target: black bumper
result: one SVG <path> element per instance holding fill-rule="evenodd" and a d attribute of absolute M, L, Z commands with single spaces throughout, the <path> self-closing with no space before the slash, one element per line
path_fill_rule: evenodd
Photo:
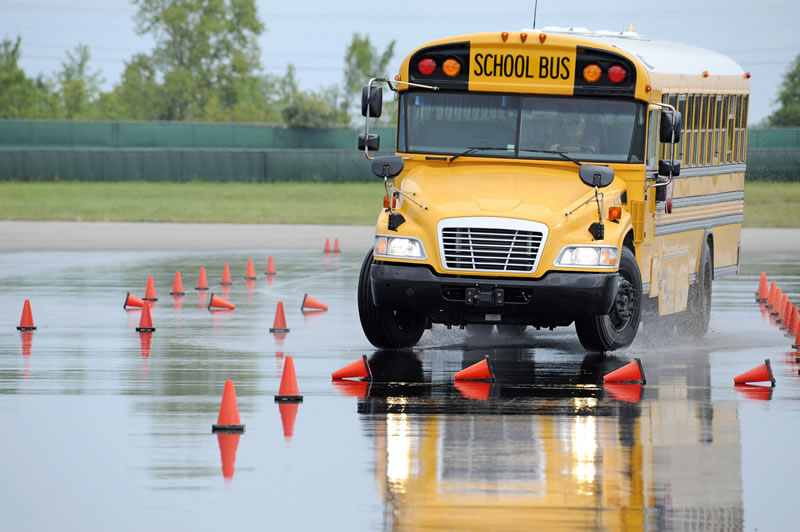
<path fill-rule="evenodd" d="M 498 278 L 440 275 L 423 265 L 408 265 L 377 261 L 372 264 L 371 275 L 372 296 L 375 304 L 397 310 L 413 310 L 425 313 L 436 323 L 454 324 L 495 322 L 504 323 L 521 323 L 540 326 L 556 326 L 569 324 L 578 316 L 608 314 L 616 297 L 620 277 L 615 273 L 551 272 L 538 279 Z"/>

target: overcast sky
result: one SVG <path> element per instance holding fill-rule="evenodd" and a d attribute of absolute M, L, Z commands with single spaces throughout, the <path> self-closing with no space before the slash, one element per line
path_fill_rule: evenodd
<path fill-rule="evenodd" d="M 316 89 L 342 83 L 343 53 L 354 32 L 366 33 L 381 51 L 392 39 L 398 42 L 389 75 L 395 75 L 404 56 L 421 44 L 439 38 L 466 33 L 490 31 L 512 31 L 533 26 L 533 0 L 482 1 L 476 0 L 438 1 L 403 0 L 399 2 L 352 0 L 341 2 L 326 0 L 303 0 L 292 2 L 256 0 L 259 15 L 267 30 L 259 39 L 264 71 L 276 74 L 285 72 L 287 63 L 295 63 L 302 88 Z M 677 41 L 704 47 L 729 55 L 752 74 L 750 124 L 757 123 L 775 109 L 774 104 L 781 78 L 800 49 L 797 22 L 800 18 L 800 3 L 796 0 L 764 0 L 760 2 L 739 0 L 672 0 L 665 2 L 610 0 L 539 0 L 537 26 L 570 26 L 622 31 L 630 26 L 650 39 Z M 82 42 L 90 47 L 92 68 L 102 71 L 106 90 L 118 82 L 125 62 L 135 53 L 151 51 L 153 40 L 135 35 L 133 18 L 136 9 L 129 0 L 0 0 L 0 38 L 22 36 L 22 66 L 29 75 L 51 75 L 58 70 L 67 50 Z"/>

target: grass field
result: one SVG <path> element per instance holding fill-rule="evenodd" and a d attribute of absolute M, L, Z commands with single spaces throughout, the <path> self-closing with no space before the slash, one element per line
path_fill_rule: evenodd
<path fill-rule="evenodd" d="M 383 185 L 377 178 L 374 183 L 320 184 L 304 183 L 250 184 L 190 183 L 186 184 L 133 182 L 115 183 L 64 182 L 29 183 L 13 182 L 0 182 L 0 219 L 9 220 L 109 221 L 188 222 L 331 224 L 373 224 L 382 205 Z M 744 227 L 800 227 L 800 183 L 777 183 L 756 182 L 746 184 Z"/>

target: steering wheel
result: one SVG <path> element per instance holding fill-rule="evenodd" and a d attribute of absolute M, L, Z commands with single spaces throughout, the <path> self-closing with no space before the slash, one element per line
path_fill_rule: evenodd
<path fill-rule="evenodd" d="M 597 149 L 592 146 L 576 143 L 570 143 L 568 144 L 561 144 L 557 145 L 555 149 L 558 151 L 563 151 L 570 152 L 575 151 L 589 153 L 596 153 Z M 577 150 L 573 149 L 567 149 L 570 148 L 577 148 Z"/>

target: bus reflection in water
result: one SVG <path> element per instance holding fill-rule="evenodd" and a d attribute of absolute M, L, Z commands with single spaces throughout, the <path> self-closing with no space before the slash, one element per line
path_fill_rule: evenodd
<path fill-rule="evenodd" d="M 360 399 L 357 409 L 375 442 L 376 485 L 384 497 L 384 529 L 450 529 L 537 530 L 601 528 L 615 530 L 670 529 L 743 529 L 740 433 L 735 401 L 711 402 L 708 353 L 694 354 L 684 367 L 669 363 L 653 369 L 648 377 L 647 396 L 635 403 L 615 399 L 598 384 L 607 368 L 590 354 L 581 366 L 573 365 L 574 372 L 534 364 L 533 357 L 517 350 L 495 349 L 491 359 L 519 364 L 530 378 L 527 385 L 494 382 L 489 400 L 465 400 L 448 384 L 426 383 L 421 363 L 412 352 L 404 352 L 389 362 L 393 369 L 386 370 L 384 362 L 391 357 L 376 354 L 369 364 L 383 374 L 382 381 L 373 382 L 368 396 Z M 399 384 L 391 372 L 398 369 L 414 382 Z M 449 354 L 426 352 L 426 357 Z"/>

